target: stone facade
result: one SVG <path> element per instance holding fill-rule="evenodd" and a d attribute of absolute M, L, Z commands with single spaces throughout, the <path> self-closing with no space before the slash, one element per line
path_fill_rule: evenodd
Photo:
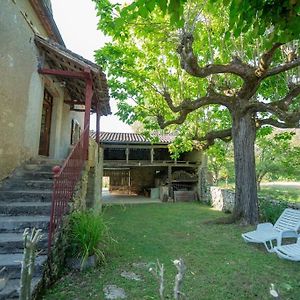
<path fill-rule="evenodd" d="M 212 186 L 211 188 L 210 186 L 210 198 L 211 206 L 216 209 L 225 212 L 233 212 L 233 210 L 235 202 L 234 197 L 235 199 L 235 194 L 234 192 L 230 190 Z"/>
<path fill-rule="evenodd" d="M 19 0 L 1 0 L 0 19 L 0 74 L 1 78 L 0 97 L 0 180 L 6 177 L 22 162 L 38 155 L 39 147 L 44 90 L 47 89 L 53 98 L 52 116 L 51 120 L 49 158 L 63 159 L 68 154 L 70 145 L 71 125 L 72 119 L 76 119 L 81 125 L 83 120 L 83 113 L 71 112 L 69 106 L 64 103 L 64 98 L 68 97 L 62 84 L 52 77 L 38 75 L 39 52 L 34 42 L 34 34 L 38 33 L 47 38 L 47 33 L 35 11 L 29 1 Z"/>

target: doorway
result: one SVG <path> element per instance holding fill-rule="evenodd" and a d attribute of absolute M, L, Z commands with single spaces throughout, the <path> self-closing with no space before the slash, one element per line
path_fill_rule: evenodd
<path fill-rule="evenodd" d="M 44 92 L 43 107 L 42 111 L 41 126 L 40 136 L 39 151 L 39 155 L 48 156 L 49 156 L 50 135 L 51 126 L 52 106 L 53 102 L 53 98 L 51 94 L 45 89 Z"/>

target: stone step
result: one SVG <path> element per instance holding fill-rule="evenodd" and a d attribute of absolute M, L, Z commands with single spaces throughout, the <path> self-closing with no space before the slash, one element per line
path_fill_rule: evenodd
<path fill-rule="evenodd" d="M 30 164 L 47 165 L 53 166 L 58 165 L 62 165 L 64 161 L 65 160 L 58 159 L 54 159 L 46 157 L 35 157 L 37 158 L 33 158 L 26 164 Z"/>
<path fill-rule="evenodd" d="M 57 165 L 55 164 L 52 165 L 48 164 L 36 164 L 30 163 L 32 164 L 28 164 L 24 165 L 22 169 L 25 171 L 42 172 L 52 172 L 52 168 Z"/>
<path fill-rule="evenodd" d="M 0 202 L 0 216 L 1 214 L 10 215 L 48 215 L 49 217 L 51 210 L 51 202 Z"/>
<path fill-rule="evenodd" d="M 14 175 L 14 178 L 21 178 L 25 180 L 46 180 L 44 179 L 52 180 L 53 178 L 53 173 L 51 170 L 45 171 L 35 171 L 24 170 L 20 171 L 16 171 Z"/>
<path fill-rule="evenodd" d="M 19 279 L 11 279 L 7 281 L 5 286 L 0 292 L 0 300 L 15 300 L 19 299 L 20 281 Z M 31 290 L 32 292 L 34 289 L 38 284 L 41 280 L 41 277 L 35 277 L 32 279 Z"/>
<path fill-rule="evenodd" d="M 47 190 L 52 189 L 53 184 L 53 180 L 51 179 L 37 180 L 31 180 L 20 178 L 14 178 L 12 179 L 7 181 L 2 184 L 1 189 L 2 191 L 7 190 L 23 190 L 30 189 Z"/>
<path fill-rule="evenodd" d="M 23 253 L 19 253 L 15 254 L 0 254 L 0 269 L 4 268 L 5 266 L 5 270 L 1 273 L 1 276 L 7 276 L 9 280 L 10 279 L 19 279 L 21 274 L 21 263 L 23 259 Z M 35 269 L 33 275 L 34 276 L 38 276 L 42 274 L 42 266 L 46 261 L 48 256 L 44 255 L 38 255 L 35 260 Z"/>
<path fill-rule="evenodd" d="M 0 254 L 11 253 L 9 254 L 16 253 L 23 253 L 24 248 L 23 233 L 0 233 Z M 47 251 L 48 241 L 48 232 L 43 232 L 43 235 L 41 240 L 38 244 L 37 248 L 39 249 L 37 250 L 42 250 Z M 0 276 L 1 278 L 1 273 Z"/>
<path fill-rule="evenodd" d="M 50 220 L 50 216 L 37 215 L 35 216 L 27 216 L 21 215 L 23 216 L 0 216 L 0 233 L 3 232 L 23 232 L 25 228 L 35 228 L 44 230 L 48 230 Z"/>
<path fill-rule="evenodd" d="M 32 189 L 34 190 L 27 189 L 29 190 L 4 190 L 0 191 L 0 201 L 11 202 L 11 201 L 16 202 L 47 202 L 51 201 L 52 194 L 52 190 L 41 190 L 43 191 L 37 190 Z"/>

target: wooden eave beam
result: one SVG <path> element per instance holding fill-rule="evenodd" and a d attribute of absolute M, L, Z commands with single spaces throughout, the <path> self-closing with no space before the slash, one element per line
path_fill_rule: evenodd
<path fill-rule="evenodd" d="M 64 102 L 65 104 L 74 105 L 85 105 L 85 102 L 84 101 L 74 100 L 65 100 Z"/>
<path fill-rule="evenodd" d="M 91 76 L 88 72 L 84 72 L 70 71 L 61 70 L 53 69 L 42 68 L 38 70 L 39 73 L 45 75 L 51 75 L 64 77 L 81 79 L 84 80 L 89 80 Z"/>

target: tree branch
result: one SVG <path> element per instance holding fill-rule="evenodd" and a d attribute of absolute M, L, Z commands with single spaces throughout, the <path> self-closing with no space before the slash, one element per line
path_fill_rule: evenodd
<path fill-rule="evenodd" d="M 300 84 L 298 85 L 293 85 L 289 92 L 285 97 L 278 101 L 272 102 L 271 105 L 276 106 L 281 109 L 284 110 L 288 110 L 289 106 L 291 105 L 293 101 L 300 93 Z"/>
<path fill-rule="evenodd" d="M 260 78 L 261 77 L 265 74 L 269 67 L 271 63 L 276 50 L 281 46 L 284 45 L 281 43 L 275 43 L 270 50 L 266 52 L 262 55 L 258 66 L 256 70 L 255 71 L 256 76 Z"/>
<path fill-rule="evenodd" d="M 199 142 L 205 142 L 205 143 L 200 145 L 201 149 L 206 149 L 213 145 L 214 144 L 216 139 L 220 139 L 224 141 L 225 142 L 229 142 L 232 138 L 232 129 L 230 128 L 228 129 L 213 131 L 212 131 L 203 136 L 195 136 L 193 139 Z"/>
<path fill-rule="evenodd" d="M 235 57 L 230 64 L 225 65 L 217 64 L 209 64 L 204 67 L 200 67 L 198 63 L 198 59 L 194 53 L 192 48 L 194 40 L 192 33 L 183 33 L 181 39 L 181 44 L 177 47 L 177 51 L 180 56 L 181 66 L 186 72 L 193 76 L 203 78 L 213 74 L 229 73 L 234 74 L 239 76 L 245 80 L 248 78 L 249 74 L 253 72 L 254 68 L 249 65 L 242 62 L 239 58 Z"/>
<path fill-rule="evenodd" d="M 287 71 L 294 68 L 298 66 L 300 66 L 300 57 L 292 61 L 285 64 L 281 65 L 278 66 L 268 70 L 262 77 L 262 78 L 266 78 L 283 72 Z"/>
<path fill-rule="evenodd" d="M 195 100 L 186 99 L 179 104 L 181 105 L 175 106 L 171 97 L 170 93 L 166 91 L 162 94 L 168 106 L 172 112 L 176 113 L 180 113 L 178 117 L 172 120 L 165 121 L 164 117 L 160 114 L 157 115 L 157 119 L 159 126 L 163 129 L 172 124 L 182 124 L 186 119 L 187 115 L 191 112 L 196 110 L 201 107 L 212 104 L 217 104 L 222 105 L 226 107 L 231 111 L 235 97 L 233 96 L 226 96 L 215 92 L 212 88 L 208 88 L 208 93 L 205 97 L 200 97 Z"/>
<path fill-rule="evenodd" d="M 249 111 L 256 112 L 268 112 L 274 114 L 279 118 L 283 120 L 290 117 L 291 114 L 296 114 L 299 112 L 295 112 L 289 111 L 289 107 L 293 102 L 294 99 L 299 95 L 300 95 L 300 85 L 294 85 L 292 89 L 288 92 L 286 96 L 280 100 L 269 103 L 257 102 L 252 102 L 244 108 L 243 114 Z"/>
<path fill-rule="evenodd" d="M 270 118 L 265 118 L 267 119 L 257 120 L 257 123 L 258 127 L 262 127 L 264 125 L 269 125 L 279 128 L 290 128 L 285 122 L 281 122 L 277 120 Z"/>
<path fill-rule="evenodd" d="M 230 109 L 233 104 L 234 100 L 234 96 L 228 96 L 220 94 L 216 92 L 210 87 L 207 91 L 207 95 L 202 97 L 200 97 L 195 100 L 188 99 L 184 99 L 178 106 L 175 106 L 171 97 L 170 93 L 166 91 L 162 94 L 168 106 L 172 111 L 173 112 L 193 111 L 203 106 L 210 104 L 217 104 L 222 105 Z"/>
<path fill-rule="evenodd" d="M 187 116 L 191 111 L 190 111 L 184 110 L 186 111 L 182 111 L 178 117 L 174 119 L 167 121 L 165 121 L 164 117 L 160 114 L 157 115 L 157 120 L 159 125 L 161 129 L 163 129 L 170 125 L 175 124 L 181 124 L 185 121 Z"/>

